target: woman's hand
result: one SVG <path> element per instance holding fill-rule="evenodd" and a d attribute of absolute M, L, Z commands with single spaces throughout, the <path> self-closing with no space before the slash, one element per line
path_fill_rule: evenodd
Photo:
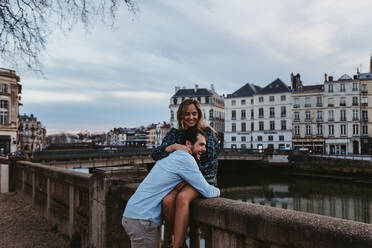
<path fill-rule="evenodd" d="M 186 146 L 185 145 L 177 144 L 173 144 L 165 148 L 165 151 L 170 152 L 170 153 L 176 150 L 180 150 L 186 152 L 190 154 L 192 154 L 191 150 Z"/>

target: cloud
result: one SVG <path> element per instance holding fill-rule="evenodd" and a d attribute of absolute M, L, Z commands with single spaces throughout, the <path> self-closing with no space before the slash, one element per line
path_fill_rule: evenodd
<path fill-rule="evenodd" d="M 92 100 L 92 98 L 88 95 L 70 92 L 41 91 L 35 90 L 30 90 L 26 92 L 28 93 L 22 95 L 22 102 L 25 104 L 36 104 L 57 103 L 79 103 L 88 102 Z"/>

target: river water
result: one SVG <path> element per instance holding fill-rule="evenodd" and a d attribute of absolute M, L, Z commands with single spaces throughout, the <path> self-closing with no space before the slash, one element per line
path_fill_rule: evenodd
<path fill-rule="evenodd" d="M 357 183 L 343 177 L 312 176 L 312 175 L 295 172 L 291 169 L 287 168 L 269 167 L 264 166 L 240 163 L 240 165 L 222 164 L 223 169 L 219 170 L 218 179 L 219 188 L 222 188 L 222 196 L 231 199 L 239 200 L 245 202 L 312 213 L 351 220 L 368 223 L 372 223 L 372 183 Z"/>

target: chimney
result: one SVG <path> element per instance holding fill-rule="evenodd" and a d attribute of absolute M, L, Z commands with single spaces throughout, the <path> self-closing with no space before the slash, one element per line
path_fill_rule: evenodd
<path fill-rule="evenodd" d="M 359 79 L 358 78 L 358 75 L 354 75 L 353 78 L 355 80 Z"/>
<path fill-rule="evenodd" d="M 324 76 L 324 82 L 327 82 L 327 73 L 325 73 Z"/>
<path fill-rule="evenodd" d="M 175 93 L 176 93 L 180 90 L 180 86 L 176 86 L 175 89 Z"/>
<path fill-rule="evenodd" d="M 196 93 L 198 91 L 199 85 L 197 84 L 195 84 L 195 87 L 194 92 Z"/>
<path fill-rule="evenodd" d="M 214 84 L 212 84 L 210 85 L 212 92 L 216 93 L 215 92 Z"/>
<path fill-rule="evenodd" d="M 333 76 L 329 76 L 328 78 L 330 79 L 327 81 L 333 81 Z"/>

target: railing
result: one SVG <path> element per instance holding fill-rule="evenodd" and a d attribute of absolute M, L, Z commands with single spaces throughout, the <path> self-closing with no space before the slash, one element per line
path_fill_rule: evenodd
<path fill-rule="evenodd" d="M 333 154 L 329 155 L 323 154 L 318 154 L 316 155 L 314 154 L 310 156 L 312 156 L 326 158 L 346 159 L 355 160 L 361 160 L 372 161 L 372 155 L 366 155 L 348 154 Z"/>

